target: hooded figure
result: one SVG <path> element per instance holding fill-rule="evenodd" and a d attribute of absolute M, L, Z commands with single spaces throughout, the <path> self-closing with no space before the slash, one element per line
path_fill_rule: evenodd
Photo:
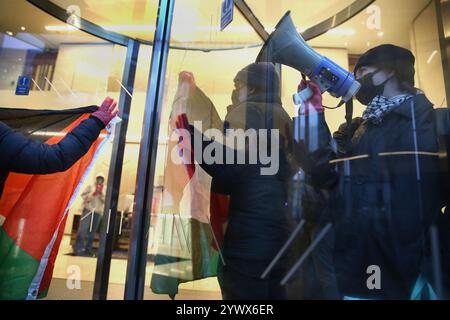
<path fill-rule="evenodd" d="M 383 45 L 370 50 L 361 57 L 355 68 L 355 74 L 362 87 L 356 97 L 361 103 L 368 105 L 362 117 L 354 119 L 349 129 L 343 124 L 333 136 L 336 148 L 332 147 L 333 143 L 323 113 L 320 114 L 319 140 L 321 148 L 304 159 L 303 166 L 313 178 L 316 185 L 329 189 L 333 195 L 329 207 L 329 217 L 335 225 L 336 233 L 335 262 L 339 286 L 342 296 L 369 299 L 409 299 L 419 278 L 429 280 L 429 227 L 441 208 L 439 173 L 438 140 L 433 105 L 420 90 L 414 88 L 414 57 L 409 50 L 392 45 Z M 310 81 L 309 86 L 315 91 L 314 99 L 321 97 L 320 89 Z M 320 110 L 320 102 L 313 107 Z"/>
<path fill-rule="evenodd" d="M 235 88 L 232 94 L 232 103 L 229 107 L 224 123 L 224 138 L 247 133 L 246 142 L 241 148 L 233 148 L 208 139 L 203 143 L 202 150 L 195 150 L 196 160 L 201 166 L 230 197 L 227 229 L 224 236 L 223 253 L 225 265 L 219 274 L 219 279 L 224 299 L 286 299 L 285 287 L 280 286 L 280 281 L 286 273 L 286 262 L 288 254 L 283 257 L 264 281 L 260 277 L 291 234 L 293 222 L 289 205 L 289 182 L 296 169 L 292 154 L 293 146 L 293 134 L 292 121 L 281 105 L 279 76 L 273 64 L 267 63 L 254 63 L 239 71 L 234 80 Z M 213 145 L 216 150 L 223 149 L 223 160 L 209 164 L 197 156 L 210 150 Z M 271 161 L 263 163 L 258 157 L 262 154 L 269 155 Z M 234 154 L 234 163 L 227 160 L 226 153 Z M 246 158 L 245 163 L 235 161 L 242 155 Z M 249 138 L 253 131 L 257 140 Z M 256 161 L 250 161 L 253 157 Z"/>

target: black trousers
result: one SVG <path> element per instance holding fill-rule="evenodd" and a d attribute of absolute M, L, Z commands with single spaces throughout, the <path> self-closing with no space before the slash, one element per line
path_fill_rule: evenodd
<path fill-rule="evenodd" d="M 259 261 L 240 259 L 226 259 L 226 265 L 219 269 L 219 281 L 221 288 L 223 300 L 283 300 L 287 299 L 286 287 L 279 284 L 287 272 L 286 268 L 282 262 L 276 267 L 272 271 L 266 279 L 261 279 L 261 275 L 270 263 L 270 261 Z"/>

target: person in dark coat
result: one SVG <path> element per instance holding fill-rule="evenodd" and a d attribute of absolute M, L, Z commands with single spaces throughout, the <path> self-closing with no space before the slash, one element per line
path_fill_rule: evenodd
<path fill-rule="evenodd" d="M 74 164 L 88 151 L 92 144 L 98 137 L 102 129 L 117 115 L 118 111 L 116 108 L 117 104 L 113 99 L 108 97 L 104 101 L 97 111 L 92 114 L 89 118 L 83 121 L 69 133 L 57 144 L 51 145 L 32 140 L 17 132 L 0 121 L 0 198 L 9 172 L 31 174 L 49 174 L 58 172 L 62 172 L 68 169 Z"/>
<path fill-rule="evenodd" d="M 367 107 L 362 117 L 354 119 L 349 127 L 342 125 L 332 138 L 328 129 L 323 112 L 320 113 L 318 134 L 321 147 L 302 159 L 303 165 L 318 186 L 328 188 L 332 193 L 329 219 L 334 222 L 336 230 L 335 259 L 339 288 L 343 297 L 370 299 L 409 299 L 418 278 L 421 274 L 429 281 L 429 254 L 428 233 L 430 225 L 440 211 L 441 205 L 439 174 L 438 140 L 433 105 L 420 90 L 414 88 L 414 57 L 409 50 L 392 45 L 383 45 L 370 50 L 360 58 L 355 68 L 355 74 L 362 86 L 356 98 Z M 312 102 L 306 103 L 307 107 L 322 110 L 320 88 L 312 82 L 303 82 L 303 86 L 309 85 L 315 93 Z"/>
<path fill-rule="evenodd" d="M 248 161 L 250 155 L 260 154 L 261 146 L 250 151 L 249 141 L 245 144 L 245 151 L 233 149 L 236 160 L 238 152 L 244 152 L 247 160 L 245 164 L 227 163 L 225 157 L 221 163 L 208 164 L 197 157 L 201 152 L 195 151 L 196 157 L 202 168 L 230 195 L 228 223 L 224 237 L 223 254 L 225 263 L 219 275 L 223 298 L 227 300 L 254 299 L 287 299 L 285 288 L 279 284 L 286 273 L 286 254 L 265 279 L 261 279 L 262 274 L 285 243 L 292 231 L 293 221 L 289 205 L 289 183 L 294 171 L 293 150 L 293 137 L 292 120 L 281 105 L 279 77 L 274 65 L 269 63 L 254 63 L 241 70 L 234 79 L 235 89 L 232 94 L 232 104 L 228 109 L 224 124 L 225 135 L 230 134 L 228 130 L 245 130 L 253 129 L 257 131 L 279 129 L 279 146 L 276 150 L 279 159 L 278 170 L 266 175 L 261 173 L 261 169 L 268 166 L 259 161 L 253 164 Z M 271 144 L 277 143 L 268 137 L 269 150 L 263 150 L 270 155 Z M 217 142 L 206 141 L 203 145 L 203 150 Z"/>

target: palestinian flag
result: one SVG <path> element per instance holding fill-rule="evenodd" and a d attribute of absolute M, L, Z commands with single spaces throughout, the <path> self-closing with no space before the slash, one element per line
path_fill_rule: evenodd
<path fill-rule="evenodd" d="M 180 129 L 186 129 L 188 123 L 193 125 L 195 121 L 201 121 L 203 131 L 212 128 L 223 130 L 223 124 L 213 104 L 200 89 L 188 81 L 180 81 L 177 93 L 175 97 L 169 124 L 169 140 L 165 166 L 163 195 L 160 210 L 157 214 L 156 230 L 154 230 L 156 247 L 155 262 L 150 286 L 153 292 L 159 294 L 168 294 L 173 299 L 178 292 L 178 286 L 182 283 L 217 276 L 218 269 L 223 262 L 221 251 L 223 235 L 222 229 L 227 220 L 229 200 L 227 195 L 219 193 L 214 187 L 215 181 L 198 165 L 190 161 L 192 150 L 189 139 L 181 134 Z M 174 161 L 174 156 L 178 155 L 181 161 Z"/>
<path fill-rule="evenodd" d="M 6 181 L 4 191 L 0 201 L 0 299 L 31 299 L 42 298 L 46 296 L 52 276 L 55 261 L 63 233 L 69 207 L 74 199 L 82 182 L 107 136 L 106 130 L 100 136 L 85 155 L 67 171 L 59 173 L 44 175 L 35 175 L 10 173 Z M 96 110 L 96 106 L 58 111 L 46 110 L 35 110 L 0 108 L 0 121 L 29 137 L 50 144 L 56 144 L 69 132 Z"/>

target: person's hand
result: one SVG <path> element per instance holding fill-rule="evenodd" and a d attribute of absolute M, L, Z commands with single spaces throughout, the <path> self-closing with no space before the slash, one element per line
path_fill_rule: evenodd
<path fill-rule="evenodd" d="M 188 92 L 184 92 L 184 94 L 189 93 L 187 94 L 192 94 L 194 91 L 196 87 L 195 79 L 193 73 L 188 71 L 183 71 L 179 73 L 179 86 L 187 87 Z"/>
<path fill-rule="evenodd" d="M 109 97 L 107 97 L 100 106 L 97 111 L 96 111 L 91 115 L 97 118 L 104 123 L 105 126 L 108 125 L 111 120 L 117 115 L 119 111 L 116 107 L 117 107 L 117 102 L 113 99 Z"/>
<path fill-rule="evenodd" d="M 184 160 L 183 162 L 185 163 L 189 178 L 192 178 L 195 172 L 194 155 L 193 145 L 192 141 L 194 134 L 194 127 L 188 123 L 188 119 L 186 114 L 182 114 L 177 117 L 176 126 L 180 131 L 179 146 L 180 150 L 180 155 Z"/>
<path fill-rule="evenodd" d="M 195 86 L 195 79 L 193 73 L 188 71 L 183 71 L 179 73 L 179 82 L 188 82 L 188 84 Z"/>
<path fill-rule="evenodd" d="M 324 110 L 322 98 L 322 93 L 320 88 L 319 85 L 312 81 L 308 80 L 302 80 L 298 87 L 298 92 L 302 91 L 303 90 L 307 87 L 308 87 L 313 91 L 313 95 L 310 99 L 305 102 L 305 114 L 308 114 L 311 109 L 315 110 L 317 112 L 323 112 Z"/>

